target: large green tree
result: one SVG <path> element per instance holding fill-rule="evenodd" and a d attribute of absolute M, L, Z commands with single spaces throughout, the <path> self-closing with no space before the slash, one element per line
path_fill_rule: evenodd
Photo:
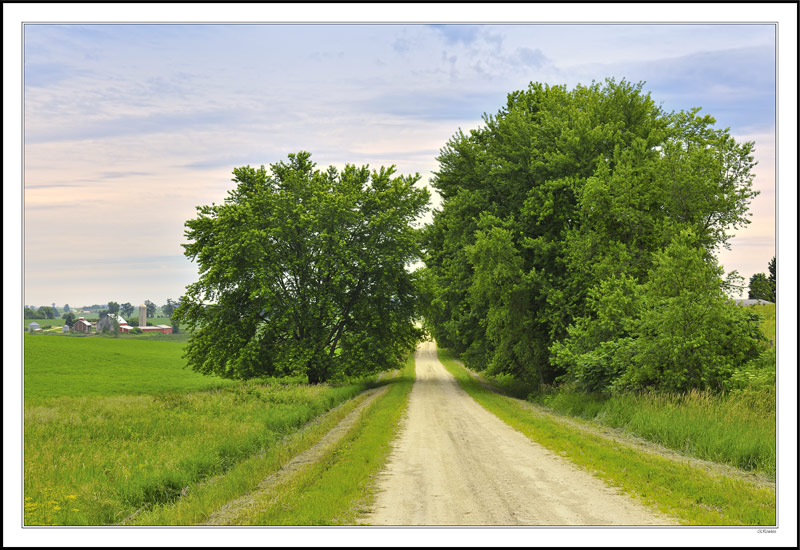
<path fill-rule="evenodd" d="M 191 285 L 172 317 L 194 329 L 184 353 L 193 370 L 236 378 L 303 372 L 311 383 L 320 383 L 336 375 L 354 375 L 399 367 L 406 354 L 412 350 L 423 333 L 412 323 L 418 312 L 416 275 L 406 269 L 420 254 L 418 230 L 412 224 L 426 209 L 430 193 L 415 186 L 420 176 L 394 176 L 394 167 L 373 170 L 348 164 L 341 172 L 332 167 L 320 172 L 305 151 L 265 168 L 242 167 L 234 169 L 236 187 L 222 203 L 198 207 L 198 217 L 187 221 L 185 254 L 199 265 L 200 279 Z"/>
<path fill-rule="evenodd" d="M 495 115 L 484 115 L 484 125 L 467 133 L 458 131 L 439 154 L 439 168 L 432 181 L 444 202 L 426 233 L 425 293 L 432 298 L 425 317 L 437 341 L 456 350 L 472 367 L 512 373 L 532 382 L 549 383 L 565 372 L 562 364 L 551 361 L 551 345 L 564 339 L 575 320 L 592 314 L 586 300 L 605 280 L 629 277 L 645 283 L 657 257 L 684 229 L 692 232 L 694 242 L 709 259 L 715 250 L 726 246 L 731 230 L 747 223 L 747 207 L 752 196 L 753 143 L 735 143 L 727 129 L 716 129 L 713 117 L 700 115 L 698 109 L 674 113 L 664 112 L 638 84 L 610 81 L 572 88 L 532 83 L 527 90 L 509 93 L 506 106 Z"/>

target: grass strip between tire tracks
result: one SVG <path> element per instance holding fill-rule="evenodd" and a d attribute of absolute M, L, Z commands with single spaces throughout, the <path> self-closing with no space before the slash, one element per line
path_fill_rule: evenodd
<path fill-rule="evenodd" d="M 775 526 L 775 490 L 756 486 L 744 480 L 711 474 L 696 467 L 659 456 L 640 452 L 623 444 L 614 444 L 599 436 L 571 429 L 563 424 L 543 416 L 507 397 L 487 389 L 454 360 L 448 351 L 437 348 L 438 357 L 450 373 L 454 375 L 462 388 L 480 404 L 509 425 L 550 450 L 555 452 L 649 505 L 678 519 L 684 525 L 736 525 Z"/>
<path fill-rule="evenodd" d="M 355 525 L 374 500 L 374 478 L 384 465 L 391 450 L 391 442 L 398 431 L 414 380 L 414 356 L 410 355 L 400 375 L 392 380 L 388 391 L 368 406 L 350 432 L 318 462 L 311 464 L 274 492 L 269 499 L 256 504 L 238 524 L 261 525 Z"/>

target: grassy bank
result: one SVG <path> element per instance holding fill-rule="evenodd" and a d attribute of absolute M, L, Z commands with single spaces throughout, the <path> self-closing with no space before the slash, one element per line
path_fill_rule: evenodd
<path fill-rule="evenodd" d="M 25 337 L 24 471 L 25 525 L 100 525 L 116 523 L 136 511 L 175 501 L 185 490 L 271 448 L 322 413 L 354 397 L 375 383 L 364 380 L 334 387 L 330 385 L 307 386 L 294 379 L 234 382 L 204 377 L 182 368 L 180 345 L 168 342 L 129 341 L 88 338 L 64 338 L 35 335 Z"/>
<path fill-rule="evenodd" d="M 532 401 L 550 408 L 560 414 L 594 420 L 690 456 L 730 465 L 737 468 L 763 474 L 774 480 L 776 467 L 776 447 L 775 392 L 764 390 L 721 395 L 705 392 L 694 391 L 683 394 L 667 394 L 655 393 L 625 394 L 606 397 L 561 389 L 535 396 Z"/>
<path fill-rule="evenodd" d="M 439 350 L 439 358 L 467 392 L 483 406 L 508 424 L 549 449 L 564 456 L 615 486 L 689 525 L 750 525 L 767 526 L 775 524 L 775 492 L 771 489 L 756 486 L 744 480 L 712 475 L 705 470 L 659 456 L 640 452 L 621 444 L 611 443 L 606 438 L 570 428 L 562 423 L 537 413 L 519 402 L 486 389 L 459 364 L 447 350 Z"/>

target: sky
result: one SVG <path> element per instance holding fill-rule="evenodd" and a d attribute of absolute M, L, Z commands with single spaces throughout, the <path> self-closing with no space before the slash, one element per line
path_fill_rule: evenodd
<path fill-rule="evenodd" d="M 423 185 L 437 168 L 436 153 L 457 130 L 480 126 L 482 113 L 496 113 L 508 92 L 525 88 L 532 81 L 572 86 L 610 77 L 640 82 L 667 111 L 700 106 L 738 139 L 756 141 L 756 188 L 762 193 L 751 203 L 752 223 L 731 240 L 732 249 L 719 255 L 724 267 L 745 276 L 764 271 L 777 246 L 780 300 L 778 306 L 778 467 L 781 478 L 777 534 L 753 529 L 658 529 L 657 540 L 666 545 L 792 545 L 796 540 L 796 498 L 796 377 L 797 5 L 745 3 L 447 4 L 380 5 L 370 4 L 3 4 L 4 136 L 4 311 L 9 319 L 19 314 L 18 304 L 71 306 L 177 298 L 197 276 L 197 268 L 182 255 L 183 223 L 195 215 L 195 206 L 225 200 L 234 166 L 272 164 L 301 149 L 308 150 L 321 168 L 346 164 L 396 165 L 399 173 L 420 173 Z M 4 486 L 21 489 L 4 491 L 4 541 L 41 545 L 120 544 L 114 530 L 21 530 L 22 368 L 5 368 L 3 402 Z M 393 529 L 390 539 L 418 545 L 530 545 L 531 531 L 508 529 Z M 264 544 L 264 530 L 229 531 L 148 529 L 125 531 L 125 542 L 144 544 Z M 536 543 L 558 545 L 631 544 L 652 544 L 652 529 L 536 529 Z M 268 531 L 269 542 L 354 546 L 386 545 L 387 531 L 371 529 L 318 530 L 293 528 Z M 22 355 L 22 332 L 4 331 L 4 364 Z M 271 22 L 257 25 L 103 25 L 88 23 L 168 22 Z"/>
<path fill-rule="evenodd" d="M 436 155 L 455 131 L 480 126 L 482 113 L 496 113 L 509 92 L 525 88 L 533 81 L 572 86 L 610 77 L 645 82 L 644 88 L 667 111 L 701 107 L 739 140 L 756 142 L 755 188 L 761 193 L 751 204 L 752 223 L 731 241 L 732 249 L 719 255 L 726 271 L 736 270 L 745 277 L 764 271 L 775 252 L 775 26 L 771 24 L 721 25 L 461 25 L 441 24 L 321 25 L 27 24 L 24 31 L 24 304 L 81 306 L 112 301 L 139 303 L 148 299 L 160 305 L 183 294 L 185 286 L 197 279 L 197 266 L 183 255 L 184 225 L 199 205 L 222 201 L 233 185 L 231 171 L 236 166 L 269 164 L 286 159 L 287 153 L 308 150 L 320 168 L 350 164 L 396 165 L 399 174 L 419 173 L 424 186 L 437 168 Z"/>

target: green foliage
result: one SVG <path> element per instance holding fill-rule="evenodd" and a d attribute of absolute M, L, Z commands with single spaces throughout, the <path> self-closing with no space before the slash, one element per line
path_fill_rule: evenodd
<path fill-rule="evenodd" d="M 155 316 L 157 305 L 152 302 L 148 300 L 144 300 L 144 304 L 146 307 L 146 314 L 148 318 L 152 318 Z"/>
<path fill-rule="evenodd" d="M 120 304 L 117 303 L 109 300 L 108 305 L 108 313 L 115 314 L 119 313 L 120 308 Z"/>
<path fill-rule="evenodd" d="M 142 329 L 138 326 L 134 326 L 131 330 L 131 334 L 141 334 L 143 333 Z"/>
<path fill-rule="evenodd" d="M 773 255 L 773 257 L 768 264 L 768 269 L 769 275 L 768 280 L 772 286 L 773 290 L 777 288 L 776 270 L 776 259 Z M 773 302 L 776 300 L 772 300 Z"/>
<path fill-rule="evenodd" d="M 130 303 L 124 303 L 120 305 L 120 313 L 124 318 L 128 318 L 129 317 L 133 314 L 134 310 L 134 306 Z"/>
<path fill-rule="evenodd" d="M 24 311 L 24 319 L 35 319 L 40 318 L 38 313 L 34 308 L 28 307 L 26 306 L 23 311 Z"/>
<path fill-rule="evenodd" d="M 553 359 L 567 370 L 567 378 L 586 391 L 649 387 L 671 391 L 684 391 L 692 388 L 722 390 L 737 368 L 758 356 L 763 338 L 759 328 L 759 316 L 741 308 L 727 298 L 721 269 L 698 243 L 698 237 L 690 231 L 684 231 L 662 251 L 653 254 L 653 265 L 644 284 L 637 284 L 633 278 L 609 279 L 599 284 L 588 302 L 590 315 L 579 319 L 569 330 L 567 339 L 552 345 Z"/>
<path fill-rule="evenodd" d="M 753 143 L 736 144 L 728 131 L 714 128 L 715 119 L 696 110 L 665 113 L 638 84 L 611 81 L 568 89 L 532 83 L 527 90 L 509 93 L 506 106 L 493 116 L 484 116 L 485 125 L 467 134 L 459 130 L 441 151 L 433 183 L 444 201 L 425 233 L 425 263 L 423 294 L 431 299 L 425 310 L 426 325 L 438 342 L 455 350 L 472 369 L 512 374 L 525 383 L 551 384 L 569 368 L 589 386 L 602 386 L 619 376 L 635 353 L 654 355 L 654 348 L 632 350 L 633 327 L 614 319 L 614 307 L 628 308 L 633 316 L 640 306 L 649 331 L 669 324 L 651 311 L 656 289 L 644 292 L 658 257 L 683 230 L 693 233 L 696 247 L 708 255 L 727 245 L 731 229 L 746 225 L 748 202 L 757 194 L 752 189 Z M 715 376 L 686 374 L 687 384 L 716 385 L 730 368 L 728 360 L 711 368 Z M 669 302 L 664 295 L 664 315 L 676 314 L 677 301 Z M 600 294 L 611 291 L 626 302 L 617 306 Z M 711 334 L 712 346 L 724 346 L 718 334 Z M 747 354 L 740 350 L 727 350 L 728 357 Z M 660 357 L 659 373 L 664 372 L 667 357 Z M 621 296 L 635 287 L 642 295 Z M 606 317 L 593 326 L 599 309 Z M 668 382 L 669 387 L 685 385 L 677 379 Z M 695 339 L 689 346 L 709 347 Z M 717 311 L 716 320 L 728 318 Z"/>
<path fill-rule="evenodd" d="M 768 265 L 769 276 L 763 273 L 757 273 L 752 276 L 749 281 L 749 289 L 748 298 L 765 300 L 774 303 L 776 300 L 776 285 L 775 262 L 775 256 L 770 261 Z"/>
<path fill-rule="evenodd" d="M 70 326 L 71 327 L 74 323 L 76 319 L 75 315 L 72 313 L 64 313 L 62 316 L 63 320 L 64 318 L 64 323 Z"/>
<path fill-rule="evenodd" d="M 272 164 L 270 170 L 241 167 L 234 170 L 236 186 L 222 205 L 198 206 L 198 217 L 187 222 L 185 254 L 199 264 L 200 280 L 190 285 L 173 318 L 188 325 L 193 332 L 185 353 L 189 363 L 194 370 L 239 379 L 267 374 L 304 373 L 313 384 L 337 374 L 354 375 L 399 367 L 422 334 L 412 323 L 417 313 L 417 278 L 404 267 L 419 257 L 418 231 L 410 225 L 426 208 L 430 193 L 414 186 L 420 176 L 394 176 L 394 166 L 370 172 L 367 167 L 346 166 L 340 174 L 333 166 L 324 172 L 315 169 L 308 152 L 289 155 L 289 161 Z"/>
<path fill-rule="evenodd" d="M 57 317 L 56 312 L 51 306 L 41 306 L 36 312 L 36 318 L 49 319 L 53 319 Z"/>

